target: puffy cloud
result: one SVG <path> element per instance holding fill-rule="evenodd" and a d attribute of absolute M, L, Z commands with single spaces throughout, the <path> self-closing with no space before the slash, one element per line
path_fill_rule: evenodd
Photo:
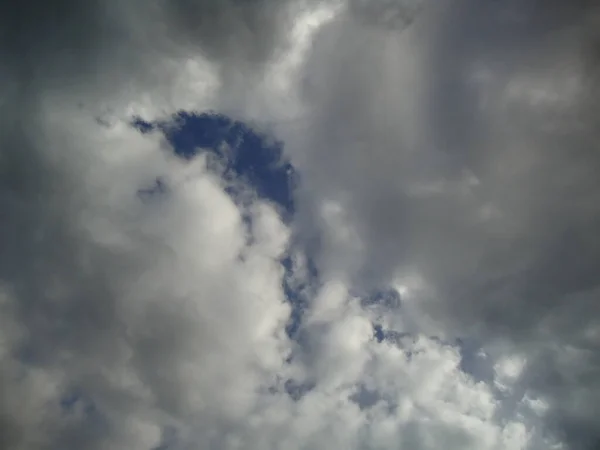
<path fill-rule="evenodd" d="M 40 378 L 41 394 L 32 388 L 33 401 L 42 403 L 39 414 L 46 414 L 45 408 L 54 408 L 56 416 L 65 418 L 65 424 L 55 418 L 57 428 L 75 420 L 69 410 L 86 400 L 99 418 L 78 417 L 74 428 L 86 430 L 86 422 L 107 421 L 106 429 L 87 437 L 85 447 L 149 448 L 158 445 L 161 427 L 183 419 L 216 424 L 243 415 L 252 404 L 254 392 L 283 364 L 287 345 L 283 329 L 288 315 L 281 284 L 283 269 L 276 260 L 285 247 L 287 232 L 268 205 L 257 203 L 251 214 L 257 224 L 257 238 L 249 248 L 241 212 L 225 192 L 221 180 L 208 172 L 201 161 L 188 165 L 173 159 L 153 136 L 143 136 L 123 123 L 108 130 L 92 118 L 62 111 L 43 138 L 48 148 L 57 150 L 60 168 L 47 164 L 43 173 L 51 178 L 32 193 L 19 189 L 6 193 L 3 204 L 11 220 L 4 221 L 2 275 L 5 297 L 3 305 L 11 315 L 6 320 L 17 329 L 3 328 L 8 346 L 3 356 L 8 372 L 14 364 L 16 373 L 8 374 L 3 386 L 12 391 L 31 377 Z M 145 200 L 136 194 L 159 176 L 164 178 L 167 189 Z M 53 437 L 40 436 L 40 448 L 54 448 L 69 430 L 57 429 Z M 60 409 L 61 398 L 76 394 L 73 407 Z M 36 427 L 25 423 L 23 433 L 35 440 Z M 28 444 L 8 441 L 6 448 L 26 448 Z M 36 421 L 35 405 L 26 420 Z M 72 135 L 65 148 L 63 138 L 65 133 Z M 14 433 L 20 432 L 18 426 L 5 425 Z M 3 415 L 20 417 L 7 408 Z M 35 180 L 20 179 L 25 186 Z"/>
<path fill-rule="evenodd" d="M 290 233 L 272 206 L 256 198 L 244 212 L 225 191 L 226 182 L 207 168 L 205 157 L 187 163 L 173 157 L 157 134 L 140 134 L 126 123 L 102 124 L 77 109 L 63 108 L 46 117 L 40 138 L 48 150 L 37 169 L 45 176 L 36 191 L 15 188 L 3 197 L 10 219 L 4 222 L 2 270 L 2 442 L 5 448 L 41 449 L 75 445 L 90 448 L 203 448 L 208 445 L 223 449 L 246 448 L 395 448 L 400 441 L 405 448 L 436 448 L 442 441 L 461 448 L 523 448 L 530 433 L 520 421 L 504 423 L 493 415 L 497 408 L 491 388 L 462 372 L 458 350 L 420 335 L 412 342 L 375 341 L 371 316 L 342 280 L 323 285 L 311 300 L 297 344 L 290 341 L 284 331 L 290 312 L 283 290 L 284 269 L 279 260 L 286 250 Z M 150 196 L 140 195 L 155 186 L 157 176 L 164 181 Z M 251 231 L 245 226 L 244 213 L 252 217 Z"/>
<path fill-rule="evenodd" d="M 401 449 L 467 448 L 484 449 L 593 448 L 597 443 L 598 314 L 595 276 L 597 265 L 595 156 L 597 81 L 592 13 L 584 3 L 459 1 L 449 6 L 417 1 L 346 2 L 280 1 L 73 2 L 0 2 L 0 210 L 0 445 L 8 449 L 96 448 Z M 176 157 L 161 132 L 141 134 L 130 125 L 133 116 L 162 121 L 178 110 L 219 110 L 270 130 L 280 140 L 301 178 L 294 221 L 282 220 L 279 208 L 248 189 L 246 202 L 231 197 L 231 183 L 202 156 L 188 162 Z M 400 295 L 372 296 L 365 294 L 384 285 L 392 286 Z M 302 300 L 302 321 L 291 313 Z M 293 340 L 285 331 L 295 319 Z"/>

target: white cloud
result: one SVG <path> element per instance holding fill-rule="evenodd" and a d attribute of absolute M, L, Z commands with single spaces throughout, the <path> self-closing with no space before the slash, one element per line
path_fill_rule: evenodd
<path fill-rule="evenodd" d="M 502 390 L 510 390 L 512 385 L 519 377 L 522 373 L 526 362 L 523 358 L 516 355 L 512 355 L 510 356 L 506 356 L 497 361 L 494 368 L 496 378 L 495 381 L 497 387 Z"/>
<path fill-rule="evenodd" d="M 426 7 L 408 29 L 403 2 L 382 2 L 383 9 L 363 2 L 222 2 L 179 0 L 171 3 L 91 2 L 86 7 L 59 0 L 36 15 L 25 14 L 21 6 L 0 6 L 1 26 L 10 38 L 0 43 L 3 84 L 0 103 L 0 447 L 9 449 L 112 448 L 156 449 L 170 439 L 172 448 L 259 449 L 545 449 L 554 445 L 577 450 L 597 440 L 597 309 L 593 287 L 597 265 L 595 158 L 584 151 L 596 136 L 591 104 L 596 97 L 581 94 L 587 75 L 584 54 L 567 58 L 578 39 L 545 36 L 555 12 L 531 16 L 528 3 L 490 6 L 466 0 L 455 9 Z M 218 110 L 265 125 L 280 137 L 302 178 L 296 222 L 285 225 L 274 206 L 253 197 L 250 207 L 237 205 L 226 193 L 226 183 L 201 157 L 188 164 L 178 160 L 159 133 L 140 134 L 126 123 L 134 115 L 163 120 L 178 109 Z M 300 293 L 308 305 L 295 343 L 284 332 L 292 311 L 284 293 L 284 280 L 310 284 L 307 253 L 319 266 L 319 281 Z M 456 336 L 470 338 L 483 349 L 489 373 L 467 374 L 465 350 L 450 344 Z M 400 291 L 399 307 L 368 307 L 356 295 L 384 284 Z M 566 114 L 579 128 L 538 128 L 540 116 Z M 286 274 L 280 260 L 294 242 L 294 273 Z M 297 251 L 311 237 L 322 245 Z M 374 321 L 382 327 L 385 340 L 375 339 Z M 565 6 L 564 19 L 582 14 Z M 564 149 L 573 141 L 578 159 Z M 560 42 L 558 58 L 548 51 Z M 567 73 L 554 69 L 569 61 Z"/>

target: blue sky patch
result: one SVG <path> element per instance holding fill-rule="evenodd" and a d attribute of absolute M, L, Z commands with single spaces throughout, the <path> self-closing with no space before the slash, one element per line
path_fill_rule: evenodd
<path fill-rule="evenodd" d="M 172 120 L 161 122 L 148 122 L 138 117 L 132 120 L 132 125 L 142 133 L 148 133 L 155 130 L 160 130 L 171 145 L 178 156 L 185 159 L 191 159 L 202 152 L 209 152 L 216 156 L 224 165 L 225 175 L 244 181 L 255 190 L 259 197 L 275 204 L 283 211 L 284 220 L 289 220 L 294 213 L 294 201 L 293 190 L 297 180 L 297 174 L 290 162 L 283 157 L 282 144 L 238 121 L 233 120 L 224 115 L 213 113 L 192 113 L 181 111 L 173 116 Z"/>

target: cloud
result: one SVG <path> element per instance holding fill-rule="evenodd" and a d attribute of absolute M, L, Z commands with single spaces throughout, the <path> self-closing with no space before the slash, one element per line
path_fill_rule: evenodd
<path fill-rule="evenodd" d="M 311 301 L 298 343 L 290 341 L 284 331 L 291 312 L 283 291 L 284 269 L 279 259 L 286 250 L 290 232 L 271 205 L 256 198 L 245 212 L 225 192 L 226 182 L 207 168 L 204 157 L 186 163 L 165 150 L 160 135 L 139 133 L 127 123 L 102 124 L 77 109 L 62 108 L 49 117 L 40 141 L 50 149 L 38 166 L 40 188 L 7 190 L 3 205 L 11 220 L 4 222 L 2 269 L 2 442 L 5 448 L 43 449 L 77 445 L 89 448 L 157 448 L 171 439 L 170 448 L 240 448 L 324 448 L 331 445 L 352 448 L 392 448 L 402 441 L 407 448 L 435 448 L 444 440 L 462 448 L 521 448 L 530 434 L 521 422 L 504 423 L 493 416 L 496 408 L 493 391 L 460 370 L 457 350 L 420 335 L 411 343 L 377 342 L 373 337 L 372 318 L 342 281 L 325 284 Z M 165 187 L 149 197 L 140 197 L 140 190 L 153 184 L 159 175 Z M 249 240 L 242 214 L 251 214 L 254 239 Z"/>
<path fill-rule="evenodd" d="M 10 216 L 3 234 L 2 282 L 6 295 L 3 305 L 11 313 L 16 335 L 7 334 L 8 347 L 4 357 L 8 373 L 4 385 L 12 391 L 33 376 L 56 385 L 49 394 L 32 392 L 32 401 L 43 403 L 25 417 L 33 423 L 2 426 L 35 439 L 37 415 L 55 413 L 57 429 L 45 430 L 47 423 L 43 420 L 39 448 L 56 448 L 69 433 L 68 424 L 73 421 L 77 439 L 86 439 L 87 422 L 106 421 L 104 432 L 92 433 L 81 445 L 91 448 L 154 448 L 162 427 L 174 422 L 212 423 L 217 433 L 220 421 L 243 417 L 254 402 L 255 393 L 283 364 L 288 346 L 284 328 L 289 313 L 281 285 L 283 270 L 277 260 L 285 248 L 286 230 L 270 206 L 258 202 L 250 212 L 254 219 L 256 240 L 248 247 L 241 212 L 224 191 L 220 179 L 206 171 L 201 160 L 189 165 L 173 160 L 154 137 L 142 136 L 125 124 L 109 130 L 88 118 L 64 113 L 58 123 L 73 126 L 73 142 L 88 146 L 62 149 L 61 183 L 77 185 L 77 191 L 61 190 L 54 179 L 31 194 L 16 192 L 3 203 Z M 72 391 L 79 392 L 77 402 L 90 401 L 97 419 L 60 410 L 60 400 Z M 135 193 L 159 174 L 165 178 L 168 190 L 144 202 Z M 58 146 L 65 129 L 54 129 L 43 137 L 49 146 Z M 29 448 L 27 442 L 15 438 L 5 448 Z M 18 418 L 14 411 L 5 409 L 4 416 Z M 46 174 L 53 174 L 52 166 L 45 166 Z"/>
<path fill-rule="evenodd" d="M 315 253 L 321 269 L 335 278 L 340 271 L 358 287 L 394 283 L 402 286 L 405 279 L 418 276 L 422 281 L 403 302 L 414 314 L 418 324 L 433 333 L 472 338 L 488 348 L 503 340 L 505 352 L 524 352 L 527 362 L 518 379 L 549 401 L 548 422 L 574 449 L 596 444 L 595 406 L 598 394 L 592 374 L 599 371 L 592 355 L 599 348 L 596 299 L 597 288 L 598 248 L 593 226 L 598 220 L 596 170 L 597 115 L 593 105 L 597 99 L 597 73 L 592 38 L 594 6 L 582 3 L 488 2 L 463 1 L 426 10 L 409 29 L 396 30 L 365 23 L 351 12 L 326 25 L 315 39 L 314 48 L 304 68 L 304 104 L 308 117 L 304 123 L 285 129 L 289 149 L 306 178 L 303 212 L 312 234 L 322 236 L 322 250 Z M 577 401 L 565 401 L 573 392 L 582 392 Z"/>
<path fill-rule="evenodd" d="M 596 198 L 596 65 L 591 5 L 558 3 L 460 1 L 445 7 L 426 2 L 201 1 L 58 2 L 0 2 L 0 249 L 0 446 L 7 449 L 104 448 L 164 449 L 168 448 L 411 449 L 457 448 L 492 449 L 592 448 L 597 445 L 598 361 Z M 225 180 L 203 156 L 184 162 L 161 132 L 141 133 L 130 124 L 134 117 L 165 122 L 180 110 L 224 112 L 270 132 L 281 141 L 300 178 L 293 219 L 248 187 L 249 201 L 241 204 L 229 195 L 231 183 L 246 184 L 246 179 Z M 382 286 L 398 292 L 388 303 L 376 300 Z M 301 320 L 292 315 L 295 300 L 302 300 Z M 296 319 L 291 338 L 285 330 Z"/>

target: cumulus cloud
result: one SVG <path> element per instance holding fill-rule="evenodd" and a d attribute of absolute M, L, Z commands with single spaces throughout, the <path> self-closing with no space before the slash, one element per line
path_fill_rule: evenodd
<path fill-rule="evenodd" d="M 589 2 L 522 2 L 332 1 L 205 0 L 76 2 L 58 1 L 0 2 L 0 447 L 8 449 L 327 449 L 589 449 L 598 444 L 598 268 L 596 154 L 597 128 L 597 8 Z M 189 160 L 176 157 L 171 140 L 158 129 L 143 134 L 130 125 L 136 117 L 166 125 L 179 110 L 224 112 L 274 135 L 300 176 L 293 220 L 245 180 L 228 178 L 203 154 Z M 243 203 L 231 194 L 243 190 Z"/>

